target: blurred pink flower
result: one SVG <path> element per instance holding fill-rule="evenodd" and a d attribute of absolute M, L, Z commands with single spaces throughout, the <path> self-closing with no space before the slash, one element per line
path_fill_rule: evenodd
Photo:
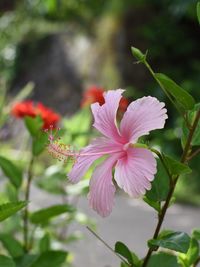
<path fill-rule="evenodd" d="M 133 147 L 139 137 L 149 134 L 151 130 L 163 128 L 167 118 L 166 109 L 164 108 L 165 104 L 160 102 L 155 98 L 150 96 L 144 97 L 133 102 L 129 105 L 121 121 L 119 129 L 116 124 L 116 116 L 123 90 L 119 89 L 110 91 L 104 94 L 105 100 L 104 104 L 95 103 L 91 105 L 92 110 L 94 117 L 94 126 L 103 136 L 95 139 L 91 144 L 84 148 L 77 154 L 77 158 L 72 169 L 68 175 L 70 182 L 77 183 L 86 172 L 93 162 L 99 158 L 106 155 L 107 157 L 101 164 L 97 166 L 90 181 L 90 191 L 88 195 L 90 206 L 102 216 L 108 216 L 112 210 L 115 188 L 112 177 L 112 171 L 115 166 L 115 173 L 114 178 L 119 187 L 129 194 L 132 197 L 138 197 L 145 194 L 146 190 L 150 190 L 152 181 L 156 172 L 156 161 L 151 151 L 145 148 Z M 60 148 L 60 153 L 68 156 L 72 156 L 73 152 L 69 150 L 64 152 Z"/>

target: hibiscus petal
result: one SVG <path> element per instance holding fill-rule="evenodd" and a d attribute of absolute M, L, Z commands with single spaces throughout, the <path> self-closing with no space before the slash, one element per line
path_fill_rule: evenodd
<path fill-rule="evenodd" d="M 94 117 L 94 122 L 93 126 L 104 135 L 107 137 L 115 139 L 115 140 L 120 142 L 122 138 L 121 137 L 119 133 L 119 131 L 116 125 L 116 115 L 120 100 L 122 98 L 122 94 L 124 90 L 118 89 L 119 90 L 108 91 L 104 94 L 105 102 L 101 107 L 98 102 L 91 105 L 92 112 Z"/>
<path fill-rule="evenodd" d="M 166 113 L 168 111 L 164 108 L 165 104 L 163 103 L 158 101 L 156 98 L 148 96 L 149 97 L 144 97 L 135 101 L 130 104 L 126 112 L 125 113 L 121 122 L 120 129 L 121 134 L 124 138 L 130 142 L 136 142 L 139 137 L 150 133 L 148 132 L 155 129 L 160 129 L 164 127 L 165 121 L 168 117 Z"/>
<path fill-rule="evenodd" d="M 142 148 L 128 148 L 126 156 L 118 160 L 115 169 L 115 179 L 120 188 L 121 188 L 131 196 L 134 197 L 138 197 L 145 194 L 146 190 L 151 189 L 151 182 L 154 178 L 156 171 L 156 161 L 152 154 L 149 150 Z"/>
<path fill-rule="evenodd" d="M 103 217 L 107 216 L 111 213 L 112 209 L 115 190 L 115 187 L 112 181 L 112 168 L 115 163 L 119 157 L 121 155 L 119 154 L 115 154 L 108 158 L 101 164 L 96 168 L 90 181 L 90 191 L 88 197 L 90 205 L 93 209 Z"/>
<path fill-rule="evenodd" d="M 101 138 L 97 138 L 91 142 L 92 143 L 80 151 L 79 155 L 77 158 L 71 171 L 69 172 L 68 177 L 71 182 L 76 183 L 80 180 L 87 171 L 90 166 L 91 166 L 93 162 L 102 156 L 111 153 L 117 152 L 121 150 L 121 144 L 117 143 L 116 142 L 103 137 L 99 137 Z"/>

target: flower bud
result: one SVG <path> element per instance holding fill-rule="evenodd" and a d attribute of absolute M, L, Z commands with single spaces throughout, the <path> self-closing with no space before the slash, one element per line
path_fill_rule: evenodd
<path fill-rule="evenodd" d="M 147 53 L 143 54 L 138 48 L 132 47 L 131 46 L 131 50 L 133 55 L 139 62 L 143 62 L 144 63 L 145 62 Z"/>

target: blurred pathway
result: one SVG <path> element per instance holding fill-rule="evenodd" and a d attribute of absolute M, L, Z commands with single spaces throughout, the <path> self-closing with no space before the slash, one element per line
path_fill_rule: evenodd
<path fill-rule="evenodd" d="M 113 248 L 116 241 L 122 241 L 133 251 L 140 256 L 144 256 L 146 252 L 146 241 L 151 238 L 157 221 L 156 214 L 153 209 L 149 207 L 143 202 L 139 200 L 131 199 L 123 195 L 118 195 L 115 199 L 115 206 L 110 216 L 106 218 L 102 218 L 90 209 L 86 198 L 81 198 L 78 205 L 79 212 L 83 212 L 88 216 L 95 219 L 97 223 L 97 233 Z M 110 251 L 86 229 L 86 227 L 75 223 L 71 228 L 70 232 L 77 231 L 77 230 L 84 234 L 84 239 L 71 244 L 66 248 L 70 251 L 73 252 L 75 257 L 74 262 L 74 267 L 119 267 L 120 263 L 117 257 Z M 190 233 L 191 228 L 200 228 L 200 208 L 196 208 L 190 206 L 174 205 L 169 209 L 163 226 L 166 229 L 172 229 L 176 231 L 183 231 Z M 43 206 L 49 206 L 58 202 L 58 198 L 56 196 L 55 198 L 37 189 L 32 188 L 31 195 L 33 208 L 40 208 Z M 37 199 L 34 197 L 37 193 Z"/>
<path fill-rule="evenodd" d="M 128 245 L 128 247 L 141 256 L 144 256 L 146 251 L 146 240 L 151 238 L 155 225 L 157 221 L 155 212 L 144 203 L 138 200 L 129 199 L 124 196 L 117 196 L 115 202 L 115 207 L 112 213 L 109 217 L 103 219 L 90 210 L 86 199 L 82 199 L 79 205 L 80 210 L 93 217 L 95 217 L 98 223 L 98 234 L 110 245 L 114 247 L 115 242 L 119 240 Z M 118 258 L 114 255 L 84 227 L 77 226 L 85 235 L 86 238 L 74 244 L 72 250 L 75 254 L 75 267 L 119 267 L 120 265 Z M 188 206 L 175 205 L 169 209 L 164 226 L 165 229 L 169 229 L 190 232 L 191 228 L 200 228 L 200 209 Z"/>

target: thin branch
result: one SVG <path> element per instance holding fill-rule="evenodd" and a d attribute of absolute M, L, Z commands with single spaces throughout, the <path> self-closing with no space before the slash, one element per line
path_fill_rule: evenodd
<path fill-rule="evenodd" d="M 200 148 L 197 149 L 186 158 L 189 160 L 190 160 L 200 153 Z"/>
<path fill-rule="evenodd" d="M 113 250 L 113 248 L 108 245 L 102 238 L 93 231 L 90 227 L 86 226 L 87 229 L 99 240 L 113 253 L 123 262 L 129 266 L 131 267 L 131 266 L 126 260 Z"/>
<path fill-rule="evenodd" d="M 188 159 L 187 156 L 190 150 L 191 146 L 192 139 L 195 132 L 197 126 L 200 119 L 200 110 L 199 110 L 196 115 L 193 123 L 189 133 L 185 147 L 181 158 L 181 162 L 183 163 L 187 162 Z"/>
<path fill-rule="evenodd" d="M 24 213 L 23 224 L 24 242 L 24 248 L 26 252 L 29 250 L 28 238 L 29 234 L 29 220 L 28 216 L 29 216 L 28 204 L 25 208 Z M 34 161 L 34 157 L 32 154 L 28 168 L 27 181 L 27 183 L 25 193 L 25 201 L 29 202 L 30 194 L 30 189 L 31 183 L 33 176 L 33 172 L 32 172 Z"/>
<path fill-rule="evenodd" d="M 33 247 L 34 239 L 35 232 L 38 226 L 37 225 L 35 226 L 34 227 L 31 232 L 30 235 L 28 246 L 28 249 L 31 249 Z"/>

